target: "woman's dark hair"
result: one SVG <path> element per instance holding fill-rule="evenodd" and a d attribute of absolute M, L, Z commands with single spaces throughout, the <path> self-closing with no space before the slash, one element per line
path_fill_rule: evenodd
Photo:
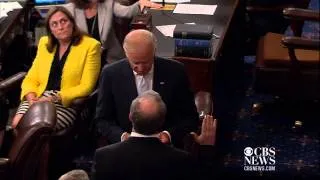
<path fill-rule="evenodd" d="M 74 4 L 75 4 L 76 7 L 82 9 L 86 8 L 90 2 L 90 0 L 70 0 L 68 1 Z M 98 2 L 103 3 L 101 2 L 105 2 L 105 0 L 98 0 Z"/>
<path fill-rule="evenodd" d="M 60 12 L 61 12 L 66 15 L 69 20 L 73 25 L 72 37 L 71 39 L 73 43 L 73 45 L 78 45 L 81 40 L 82 37 L 85 33 L 82 32 L 78 27 L 75 22 L 75 20 L 72 15 L 65 7 L 59 6 L 55 6 L 51 8 L 48 13 L 45 21 L 47 34 L 48 36 L 48 41 L 47 46 L 46 44 L 47 49 L 50 53 L 53 52 L 54 48 L 58 43 L 58 42 L 57 38 L 53 35 L 50 28 L 50 24 L 49 22 L 51 18 L 55 13 Z"/>

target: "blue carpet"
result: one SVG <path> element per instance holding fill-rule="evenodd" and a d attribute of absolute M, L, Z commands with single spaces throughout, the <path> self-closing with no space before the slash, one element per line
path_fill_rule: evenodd
<path fill-rule="evenodd" d="M 291 109 L 285 106 L 285 102 L 279 103 L 276 98 L 270 95 L 260 94 L 255 93 L 252 87 L 255 56 L 248 56 L 244 58 L 245 64 L 245 72 L 244 79 L 245 87 L 245 92 L 242 98 L 236 97 L 233 102 L 229 100 L 229 103 L 239 103 L 235 107 L 231 108 L 229 104 L 229 116 L 222 113 L 220 122 L 225 126 L 229 126 L 225 133 L 230 133 L 231 137 L 227 138 L 223 138 L 221 143 L 224 147 L 222 160 L 223 166 L 221 175 L 227 175 L 236 178 L 242 175 L 250 177 L 271 178 L 271 179 L 284 177 L 292 179 L 319 179 L 320 175 L 319 166 L 320 155 L 319 132 L 320 118 L 319 107 L 319 103 L 312 103 L 307 106 Z M 275 171 L 245 171 L 245 160 L 244 149 L 249 146 L 253 149 L 263 147 L 269 148 L 274 146 L 275 152 L 274 158 L 275 160 Z M 319 23 L 305 22 L 302 36 L 311 39 L 319 38 Z M 309 8 L 319 10 L 319 1 L 312 1 Z M 262 108 L 252 108 L 255 103 L 264 104 L 268 104 L 271 106 L 262 106 Z M 292 111 L 301 111 L 298 116 L 292 116 Z M 302 121 L 302 126 L 293 123 L 297 120 Z M 290 35 L 292 34 L 289 28 L 285 34 Z M 233 108 L 237 111 L 232 112 Z M 220 105 L 218 102 L 216 106 Z"/>

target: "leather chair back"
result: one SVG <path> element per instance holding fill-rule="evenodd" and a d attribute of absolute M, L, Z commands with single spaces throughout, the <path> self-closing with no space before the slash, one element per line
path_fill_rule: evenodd
<path fill-rule="evenodd" d="M 42 159 L 42 155 L 43 155 L 56 123 L 56 111 L 55 107 L 52 103 L 46 102 L 40 102 L 32 105 L 19 124 L 14 141 L 8 155 L 10 163 L 10 170 L 9 175 L 10 179 L 17 179 L 21 180 L 28 179 L 43 179 L 38 176 L 42 170 L 41 162 L 46 159 Z"/>

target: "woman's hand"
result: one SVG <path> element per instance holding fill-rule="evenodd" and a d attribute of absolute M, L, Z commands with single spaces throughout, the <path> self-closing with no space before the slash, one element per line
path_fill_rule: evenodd
<path fill-rule="evenodd" d="M 53 97 L 52 99 L 53 96 L 44 97 L 44 96 L 40 98 L 39 98 L 38 102 L 53 102 Z"/>
<path fill-rule="evenodd" d="M 25 95 L 25 99 L 28 101 L 30 106 L 34 103 L 40 99 L 36 96 L 36 93 L 32 92 L 29 93 Z"/>
<path fill-rule="evenodd" d="M 140 8 L 141 12 L 144 8 L 144 7 L 148 7 L 156 9 L 162 8 L 162 5 L 157 3 L 154 3 L 149 0 L 139 0 Z"/>
<path fill-rule="evenodd" d="M 38 98 L 40 99 L 38 101 L 40 102 L 45 101 L 50 102 L 57 103 L 61 102 L 61 100 L 60 96 L 56 95 L 57 96 L 51 96 Z"/>

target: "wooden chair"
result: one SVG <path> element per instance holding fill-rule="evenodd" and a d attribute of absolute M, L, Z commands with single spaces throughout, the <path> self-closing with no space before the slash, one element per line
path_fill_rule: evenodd
<path fill-rule="evenodd" d="M 247 43 L 249 48 L 248 53 L 250 54 L 254 53 L 256 47 L 259 40 L 261 36 L 264 36 L 267 32 L 280 33 L 284 33 L 290 23 L 290 21 L 284 17 L 283 18 L 282 11 L 286 8 L 292 7 L 297 8 L 307 8 L 310 0 L 294 0 L 282 2 L 280 1 L 264 1 L 264 3 L 259 1 L 253 0 L 252 1 L 248 0 L 246 8 L 248 20 L 247 29 L 247 37 L 248 35 Z M 290 25 L 294 27 L 292 28 L 298 32 L 295 33 L 301 35 L 301 28 L 304 22 L 299 21 L 295 21 L 296 22 Z"/>
<path fill-rule="evenodd" d="M 320 43 L 319 39 L 310 39 L 298 37 L 287 37 L 282 34 L 268 33 L 260 39 L 257 51 L 257 62 L 256 66 L 254 88 L 257 93 L 266 93 L 285 98 L 292 101 L 304 101 L 320 99 L 320 78 L 319 43 Z M 318 12 L 310 10 L 293 8 L 288 8 L 283 11 L 285 17 L 294 20 L 304 20 L 313 21 L 319 23 L 320 17 Z"/>

